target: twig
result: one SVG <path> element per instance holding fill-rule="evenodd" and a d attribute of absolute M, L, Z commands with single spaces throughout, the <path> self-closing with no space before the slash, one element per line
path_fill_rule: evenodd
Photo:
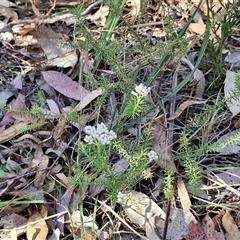
<path fill-rule="evenodd" d="M 165 222 L 163 231 L 163 235 L 162 240 L 166 240 L 167 238 L 167 234 L 169 222 L 170 215 L 172 202 L 171 200 L 168 200 L 168 204 L 167 209 Z"/>
<path fill-rule="evenodd" d="M 52 6 L 51 7 L 45 16 L 46 17 L 50 15 L 50 14 L 54 9 L 56 5 L 56 0 L 54 0 Z"/>

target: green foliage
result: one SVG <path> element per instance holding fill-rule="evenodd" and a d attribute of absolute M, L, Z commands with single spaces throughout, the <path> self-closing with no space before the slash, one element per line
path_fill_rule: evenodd
<path fill-rule="evenodd" d="M 118 139 L 112 141 L 112 144 L 108 145 L 104 145 L 100 142 L 96 141 L 92 144 L 81 142 L 77 143 L 78 149 L 78 165 L 74 172 L 74 177 L 70 181 L 71 185 L 74 183 L 82 187 L 90 187 L 92 188 L 102 186 L 106 189 L 108 198 L 114 205 L 117 201 L 118 192 L 129 190 L 133 187 L 137 179 L 141 177 L 143 172 L 147 167 L 149 160 L 147 154 L 150 148 L 151 142 L 151 138 L 150 129 L 147 128 L 145 132 L 143 141 L 137 142 Z M 111 159 L 114 152 L 128 160 L 129 166 L 125 171 L 115 172 L 114 164 Z"/>
<path fill-rule="evenodd" d="M 186 174 L 189 180 L 188 180 L 193 189 L 196 194 L 200 191 L 201 177 L 201 172 L 198 167 L 201 158 L 203 153 L 207 151 L 208 150 L 203 147 L 198 149 L 194 146 L 191 146 L 191 144 L 189 136 L 184 132 L 182 132 L 180 139 L 180 143 L 182 147 L 181 151 L 177 154 L 177 158 L 179 158 L 179 160 L 183 162 L 185 168 Z M 207 144 L 206 147 L 207 149 Z"/>
<path fill-rule="evenodd" d="M 207 2 L 208 6 L 208 17 L 209 19 L 212 37 L 209 42 L 207 49 L 208 56 L 213 69 L 213 77 L 214 81 L 211 83 L 212 87 L 219 89 L 220 84 L 218 79 L 222 80 L 225 75 L 227 67 L 226 63 L 224 61 L 226 54 L 223 53 L 226 48 L 230 40 L 229 38 L 233 32 L 233 28 L 237 25 L 239 18 L 239 8 L 238 4 L 233 4 L 229 2 L 225 3 L 220 0 L 219 2 L 222 7 L 216 11 L 215 4 L 214 0 L 209 0 L 205 2 Z"/>
<path fill-rule="evenodd" d="M 34 105 L 33 105 L 30 110 L 30 114 L 31 114 L 36 117 L 42 119 L 46 118 L 45 117 L 45 114 L 42 109 L 41 110 L 38 106 Z"/>
<path fill-rule="evenodd" d="M 140 96 L 131 95 L 127 101 L 127 102 L 125 110 L 125 116 L 128 118 L 133 118 L 133 119 L 140 116 L 144 111 L 145 110 L 147 105 L 146 101 L 144 97 Z"/>
<path fill-rule="evenodd" d="M 31 124 L 25 127 L 18 130 L 17 133 L 18 134 L 24 134 L 35 130 L 40 128 L 41 126 L 45 124 L 45 121 L 40 121 L 37 123 Z"/>
<path fill-rule="evenodd" d="M 149 161 L 147 154 L 152 148 L 152 129 L 146 128 L 142 137 L 142 133 L 140 119 L 148 111 L 148 107 L 153 108 L 147 102 L 144 96 L 137 94 L 133 96 L 132 91 L 141 78 L 145 87 L 150 86 L 152 82 L 157 76 L 160 71 L 165 68 L 165 64 L 171 57 L 187 55 L 188 47 L 188 42 L 184 36 L 188 26 L 192 20 L 189 21 L 179 34 L 175 30 L 173 20 L 166 14 L 167 26 L 166 32 L 168 34 L 166 42 L 160 41 L 155 45 L 152 45 L 150 41 L 142 39 L 137 31 L 130 26 L 126 20 L 121 17 L 125 1 L 109 0 L 110 8 L 110 12 L 108 16 L 107 21 L 100 38 L 96 38 L 90 30 L 90 26 L 88 21 L 81 17 L 82 7 L 78 6 L 74 11 L 78 19 L 74 26 L 74 40 L 70 44 L 78 48 L 83 56 L 85 51 L 91 52 L 94 56 L 95 61 L 94 64 L 95 68 L 85 78 L 89 86 L 94 89 L 100 87 L 104 90 L 104 94 L 95 101 L 95 105 L 100 112 L 104 109 L 107 101 L 111 94 L 116 94 L 117 102 L 114 106 L 114 112 L 111 120 L 114 131 L 118 134 L 118 138 L 112 142 L 112 145 L 106 146 L 96 142 L 89 144 L 82 142 L 78 143 L 78 166 L 74 171 L 77 176 L 71 179 L 79 185 L 83 183 L 91 187 L 99 185 L 104 185 L 110 200 L 115 204 L 118 191 L 132 190 L 131 188 L 139 177 L 151 177 L 151 172 L 147 171 Z M 112 156 L 116 153 L 128 160 L 130 166 L 126 171 L 118 174 L 114 174 L 114 163 L 112 163 Z M 104 74 L 99 75 L 97 81 L 94 74 L 100 63 L 105 64 L 114 72 L 114 80 L 107 79 Z M 137 127 L 140 134 L 134 139 L 129 140 L 124 138 L 124 132 L 128 124 Z M 114 32 L 119 33 L 116 29 L 117 23 L 120 18 L 128 27 L 123 34 L 116 35 L 117 41 L 110 41 Z M 169 198 L 172 197 L 172 186 L 173 177 L 169 172 L 165 172 L 167 180 L 166 185 L 169 190 L 165 192 Z M 141 69 L 148 65 L 154 70 L 148 77 L 143 78 L 142 74 Z M 203 50 L 200 52 L 197 67 L 201 60 L 205 49 L 208 38 L 206 37 L 203 42 Z M 141 13 L 138 17 L 137 22 L 141 23 L 144 11 L 143 8 Z M 175 95 L 191 78 L 192 74 L 177 91 L 172 93 Z M 134 42 L 130 47 L 126 44 L 125 35 L 130 42 Z M 125 62 L 125 56 L 133 60 Z M 142 1 L 143 5 L 149 3 L 146 1 Z M 97 176 L 103 176 L 100 180 Z M 118 93 L 121 98 L 119 102 Z M 166 101 L 170 98 L 167 95 Z"/>
<path fill-rule="evenodd" d="M 38 90 L 36 94 L 37 98 L 41 108 L 44 108 L 46 104 L 46 99 L 44 94 L 42 90 Z"/>
<path fill-rule="evenodd" d="M 240 72 L 239 69 L 236 73 L 235 80 L 235 85 L 238 91 L 240 92 Z"/>
<path fill-rule="evenodd" d="M 197 196 L 200 190 L 201 179 L 201 175 L 204 171 L 199 168 L 199 164 L 201 160 L 206 154 L 214 152 L 218 152 L 223 148 L 235 145 L 240 142 L 240 134 L 233 135 L 223 142 L 217 142 L 211 143 L 207 137 L 209 133 L 209 124 L 213 128 L 223 121 L 229 118 L 229 114 L 226 114 L 224 107 L 225 108 L 226 103 L 224 99 L 219 99 L 219 101 L 212 104 L 207 104 L 204 111 L 200 113 L 194 115 L 190 122 L 186 127 L 186 130 L 181 133 L 180 142 L 180 146 L 177 153 L 174 157 L 175 160 L 179 160 L 183 163 L 185 170 L 186 175 L 188 179 L 188 182 L 192 187 Z M 196 145 L 196 141 L 198 142 Z"/>
<path fill-rule="evenodd" d="M 174 186 L 173 188 L 175 179 L 174 176 L 174 172 L 167 168 L 165 171 L 164 182 L 164 187 L 163 191 L 166 198 L 166 199 L 170 200 L 173 199 L 174 195 Z"/>
<path fill-rule="evenodd" d="M 2 164 L 0 168 L 0 178 L 5 178 L 7 174 L 7 163 L 6 162 Z"/>
<path fill-rule="evenodd" d="M 9 108 L 6 104 L 5 106 L 1 106 L 0 109 L 0 113 L 1 115 L 6 114 L 9 109 Z"/>
<path fill-rule="evenodd" d="M 68 116 L 70 121 L 72 121 L 76 123 L 78 123 L 80 119 L 80 115 L 79 112 L 74 109 L 74 106 L 71 111 L 70 111 Z"/>

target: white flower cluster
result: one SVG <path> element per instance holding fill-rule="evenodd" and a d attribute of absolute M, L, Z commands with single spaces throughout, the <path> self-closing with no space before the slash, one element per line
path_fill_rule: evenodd
<path fill-rule="evenodd" d="M 117 199 L 118 197 L 118 202 L 120 203 L 124 203 L 126 201 L 127 197 L 127 195 L 121 192 L 118 192 Z"/>
<path fill-rule="evenodd" d="M 85 136 L 84 141 L 90 144 L 91 144 L 95 141 L 93 140 L 97 140 L 103 144 L 109 144 L 111 140 L 115 139 L 117 136 L 115 132 L 111 130 L 112 131 L 109 131 L 104 123 L 99 123 L 101 124 L 97 124 L 97 127 L 90 126 L 86 126 L 85 129 L 86 134 L 89 134 Z"/>
<path fill-rule="evenodd" d="M 146 97 L 150 91 L 150 87 L 148 87 L 144 86 L 141 82 L 141 84 L 135 87 L 135 91 L 132 91 L 131 93 L 136 96 L 141 96 Z"/>
<path fill-rule="evenodd" d="M 156 152 L 152 150 L 147 154 L 149 158 L 151 161 L 154 160 L 158 159 L 158 156 Z"/>

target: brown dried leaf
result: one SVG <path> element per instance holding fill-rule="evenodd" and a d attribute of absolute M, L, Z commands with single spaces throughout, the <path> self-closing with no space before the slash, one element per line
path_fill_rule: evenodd
<path fill-rule="evenodd" d="M 61 182 L 65 184 L 67 186 L 69 182 L 69 178 L 63 173 L 57 173 L 56 176 L 57 177 L 61 180 Z"/>
<path fill-rule="evenodd" d="M 171 121 L 169 120 L 173 120 L 179 116 L 180 116 L 183 111 L 190 106 L 194 104 L 204 104 L 208 101 L 202 101 L 192 100 L 188 100 L 184 102 L 183 102 L 172 116 L 167 119 L 167 120 Z"/>
<path fill-rule="evenodd" d="M 12 9 L 7 7 L 1 6 L 0 9 L 0 15 L 4 16 L 8 19 L 12 19 L 10 20 L 15 21 L 18 19 L 18 16 L 16 12 Z"/>
<path fill-rule="evenodd" d="M 14 125 L 8 128 L 2 132 L 0 134 L 0 143 L 3 143 L 10 140 L 16 136 L 18 135 L 18 131 L 22 129 L 23 128 L 27 127 L 30 123 L 31 122 L 27 121 L 25 122 L 21 122 Z"/>
<path fill-rule="evenodd" d="M 53 138 L 56 142 L 59 138 L 60 140 L 60 138 L 65 131 L 65 129 L 67 122 L 66 118 L 62 117 L 60 117 L 58 122 L 56 126 L 54 127 L 53 132 Z"/>
<path fill-rule="evenodd" d="M 17 229 L 14 227 L 11 231 L 9 235 L 10 235 L 11 239 L 12 240 L 18 240 Z"/>
<path fill-rule="evenodd" d="M 48 212 L 46 207 L 43 204 L 40 212 L 36 211 L 29 217 L 28 222 L 29 225 L 27 227 L 27 239 L 30 240 L 44 240 L 47 238 L 48 232 L 48 227 L 45 220 L 42 218 L 45 218 L 46 217 Z M 36 221 L 37 221 L 36 223 L 32 224 L 32 223 Z M 38 221 L 39 220 L 41 221 Z"/>
<path fill-rule="evenodd" d="M 201 23 L 190 23 L 189 28 L 189 30 L 194 31 L 192 32 L 196 33 L 200 35 L 203 35 L 205 32 L 206 27 L 205 24 Z"/>
<path fill-rule="evenodd" d="M 36 188 L 40 188 L 44 183 L 46 177 L 47 171 L 40 171 L 42 172 L 38 172 L 35 177 L 34 181 L 34 185 Z M 42 156 L 39 166 L 39 169 L 44 169 L 48 167 L 49 159 L 45 154 L 44 156 Z"/>
<path fill-rule="evenodd" d="M 56 90 L 66 96 L 73 99 L 78 100 L 82 100 L 85 96 L 89 94 L 90 92 L 84 88 L 78 83 L 74 81 L 66 75 L 62 73 L 55 71 L 43 71 L 42 73 L 43 77 L 47 83 L 51 86 Z"/>
<path fill-rule="evenodd" d="M 72 231 L 75 236 L 79 238 L 81 236 L 81 232 L 84 231 L 83 236 L 84 234 L 84 239 L 82 240 L 96 240 L 95 233 L 98 229 L 98 227 L 95 222 L 91 216 L 87 217 L 88 216 L 83 216 L 83 219 L 80 218 L 81 214 L 80 211 L 76 210 L 78 211 L 73 211 L 71 218 L 71 224 L 70 231 Z M 88 229 L 90 229 L 95 232 L 93 232 L 89 231 Z M 82 229 L 82 224 L 84 227 L 83 231 Z"/>
<path fill-rule="evenodd" d="M 191 204 L 191 203 L 188 192 L 182 179 L 183 178 L 178 178 L 177 183 L 177 188 L 178 196 L 180 200 L 183 210 L 188 211 L 190 211 L 192 205 Z"/>
<path fill-rule="evenodd" d="M 128 0 L 126 4 L 131 7 L 131 9 L 129 13 L 131 16 L 130 20 L 129 21 L 130 24 L 134 24 L 140 12 L 141 8 L 141 0 Z"/>
<path fill-rule="evenodd" d="M 236 224 L 229 211 L 226 209 L 222 218 L 222 224 L 225 230 L 226 230 L 226 235 L 225 233 L 226 240 L 233 240 L 240 239 L 240 233 Z"/>
<path fill-rule="evenodd" d="M 77 105 L 76 106 L 74 109 L 77 111 L 81 111 L 84 108 L 96 98 L 104 93 L 105 92 L 101 89 L 96 89 L 98 90 L 95 90 L 86 95 L 82 100 L 81 98 L 81 102 Z"/>
<path fill-rule="evenodd" d="M 35 15 L 40 18 L 42 17 L 42 15 L 35 4 L 32 0 L 29 0 L 32 6 L 32 9 Z"/>
<path fill-rule="evenodd" d="M 69 47 L 68 48 L 64 47 L 60 44 L 58 43 L 62 41 L 62 40 L 61 36 L 50 28 L 44 26 L 40 26 L 37 31 L 35 31 L 31 33 L 34 38 L 37 39 L 38 45 L 39 43 L 41 47 L 46 55 L 46 56 L 48 60 L 48 64 L 51 65 L 65 68 L 70 67 L 74 67 L 78 61 L 78 57 L 74 49 L 73 49 Z"/>
<path fill-rule="evenodd" d="M 102 4 L 98 10 L 97 12 L 92 15 L 86 18 L 88 19 L 94 23 L 98 26 L 105 26 L 106 20 L 109 13 L 109 5 L 105 4 L 105 5 Z"/>

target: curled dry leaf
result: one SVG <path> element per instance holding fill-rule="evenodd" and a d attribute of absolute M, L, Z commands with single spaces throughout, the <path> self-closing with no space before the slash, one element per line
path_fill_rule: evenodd
<path fill-rule="evenodd" d="M 222 218 L 222 224 L 225 230 L 226 230 L 226 235 L 225 233 L 226 240 L 235 240 L 240 239 L 240 233 L 237 226 L 232 217 L 229 211 L 226 209 Z"/>
<path fill-rule="evenodd" d="M 45 81 L 56 90 L 66 96 L 73 99 L 78 100 L 82 100 L 85 96 L 89 94 L 90 92 L 84 88 L 78 83 L 74 81 L 66 75 L 62 73 L 55 71 L 43 71 L 42 74 Z"/>
<path fill-rule="evenodd" d="M 9 7 L 17 7 L 17 5 L 7 0 L 1 0 L 0 2 L 0 6 Z"/>
<path fill-rule="evenodd" d="M 28 222 L 29 225 L 27 227 L 27 239 L 30 240 L 43 240 L 47 238 L 48 232 L 48 227 L 46 222 L 43 218 L 47 217 L 48 212 L 46 207 L 43 204 L 40 212 L 36 211 L 29 217 Z M 33 222 L 37 222 L 33 224 L 32 224 Z"/>
<path fill-rule="evenodd" d="M 47 171 L 46 169 L 46 171 L 42 171 L 37 173 L 34 180 L 34 185 L 36 188 L 40 188 L 44 183 L 46 177 Z M 48 167 L 49 160 L 48 156 L 44 155 L 43 155 L 41 159 L 40 163 L 38 167 L 40 168 L 38 169 L 44 169 Z"/>
<path fill-rule="evenodd" d="M 0 134 L 0 143 L 3 143 L 12 139 L 13 138 L 18 135 L 19 130 L 21 130 L 21 129 L 26 127 L 31 123 L 28 121 L 24 121 L 26 122 L 21 122 L 14 125 L 8 128 L 2 132 Z"/>
<path fill-rule="evenodd" d="M 16 12 L 12 9 L 7 7 L 1 6 L 0 7 L 0 15 L 4 16 L 8 19 L 12 19 L 10 20 L 15 21 L 18 19 L 18 16 Z"/>
<path fill-rule="evenodd" d="M 131 17 L 129 21 L 130 24 L 134 24 L 140 12 L 141 8 L 141 0 L 129 0 L 125 3 L 130 7 L 131 7 L 131 10 L 129 14 L 131 15 Z"/>
<path fill-rule="evenodd" d="M 105 4 L 104 5 L 102 4 L 97 12 L 92 15 L 86 18 L 88 19 L 92 22 L 96 24 L 96 25 L 102 27 L 100 26 L 105 26 L 106 20 L 109 13 L 109 5 Z"/>
<path fill-rule="evenodd" d="M 35 6 L 35 2 L 32 1 L 34 0 L 29 0 L 32 6 L 32 9 L 35 15 L 40 18 L 42 17 L 42 15 L 38 9 L 37 7 L 37 3 Z"/>
<path fill-rule="evenodd" d="M 183 102 L 176 111 L 173 115 L 173 116 L 170 117 L 166 120 L 173 120 L 179 116 L 180 116 L 183 111 L 190 106 L 196 104 L 204 104 L 208 101 L 202 101 L 192 100 L 188 100 L 184 102 Z"/>
<path fill-rule="evenodd" d="M 60 117 L 58 122 L 56 126 L 54 127 L 53 132 L 53 139 L 56 141 L 64 134 L 66 125 L 67 125 L 67 121 L 66 118 L 62 117 Z"/>
<path fill-rule="evenodd" d="M 161 240 L 160 235 L 159 237 L 156 231 L 156 216 L 151 217 L 148 221 L 147 221 L 145 226 L 146 236 L 151 240 Z"/>

